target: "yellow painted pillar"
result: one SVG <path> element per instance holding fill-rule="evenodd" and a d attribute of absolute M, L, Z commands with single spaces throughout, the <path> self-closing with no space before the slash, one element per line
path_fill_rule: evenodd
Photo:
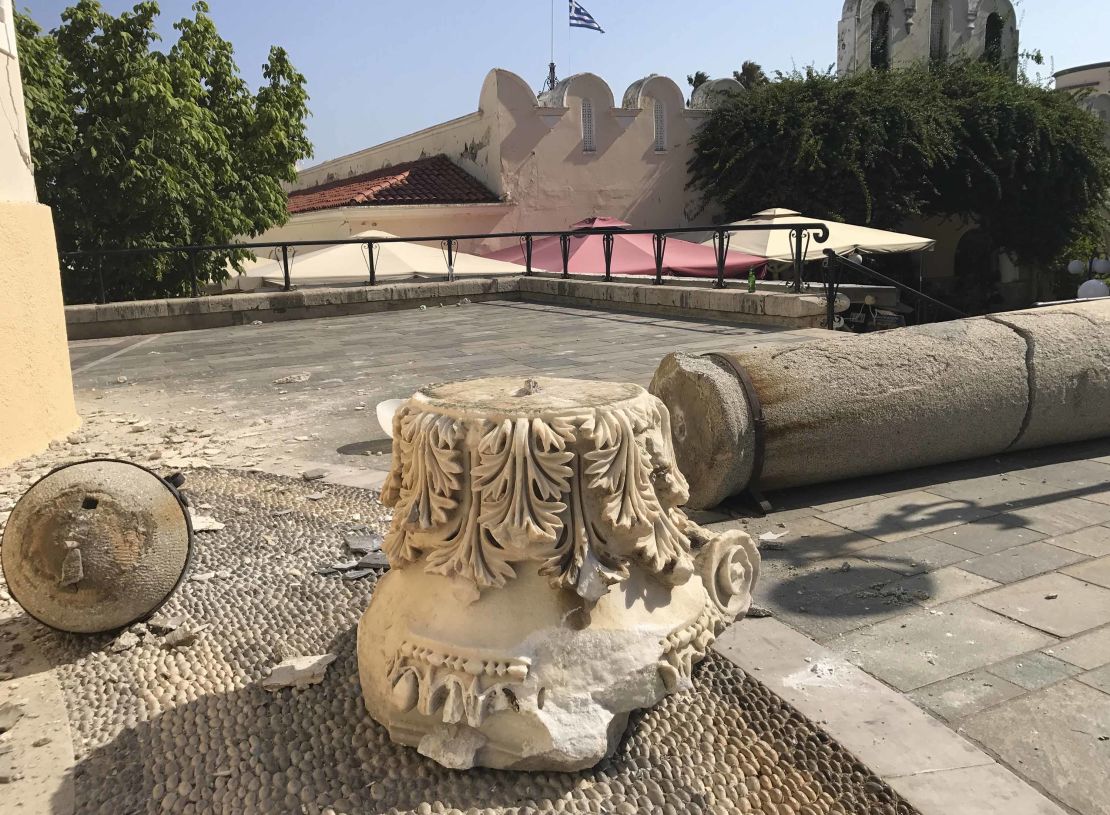
<path fill-rule="evenodd" d="M 37 201 L 28 141 L 11 0 L 0 0 L 0 124 L 0 244 L 0 467 L 44 449 L 50 441 L 67 434 L 81 424 L 75 408 L 70 370 L 58 259 L 51 210 Z"/>

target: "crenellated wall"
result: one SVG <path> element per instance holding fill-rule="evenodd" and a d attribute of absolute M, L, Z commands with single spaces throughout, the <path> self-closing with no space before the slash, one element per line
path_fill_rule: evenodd
<path fill-rule="evenodd" d="M 724 93 L 743 91 L 735 80 L 716 80 L 693 101 L 700 107 L 688 107 L 682 89 L 668 77 L 652 75 L 633 83 L 618 100 L 603 79 L 591 73 L 573 74 L 540 98 L 520 76 L 503 69 L 492 69 L 483 82 L 476 112 L 301 171 L 293 189 L 303 189 L 429 155 L 443 154 L 478 179 L 501 199 L 502 204 L 350 207 L 293 216 L 287 226 L 268 232 L 262 239 L 346 236 L 375 227 L 401 235 L 560 229 L 591 215 L 610 215 L 640 227 L 688 225 L 709 220 L 709 213 L 698 213 L 686 186 L 691 137 L 707 114 L 707 108 Z M 587 102 L 592 114 L 593 145 L 588 144 L 583 131 L 583 104 Z M 495 242 L 483 242 L 466 249 L 492 248 Z"/>

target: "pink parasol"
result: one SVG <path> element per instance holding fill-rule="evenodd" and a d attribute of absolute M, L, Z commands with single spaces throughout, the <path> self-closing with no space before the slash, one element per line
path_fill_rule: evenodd
<path fill-rule="evenodd" d="M 615 229 L 611 265 L 611 274 L 625 276 L 653 276 L 656 272 L 653 238 L 651 234 L 622 234 L 619 230 L 628 227 L 627 223 L 611 217 L 600 216 L 588 218 L 571 225 L 570 229 L 583 233 L 570 238 L 568 270 L 571 274 L 602 275 L 605 270 L 603 236 L 605 231 Z M 670 276 L 712 278 L 717 276 L 716 253 L 712 247 L 668 237 L 663 260 L 663 273 Z M 532 250 L 532 270 L 560 273 L 563 271 L 560 239 L 555 236 L 534 239 Z M 724 274 L 729 279 L 745 278 L 753 268 L 759 274 L 767 262 L 766 258 L 731 251 L 726 254 Z M 484 253 L 483 257 L 525 265 L 525 251 L 522 243 L 496 251 Z"/>

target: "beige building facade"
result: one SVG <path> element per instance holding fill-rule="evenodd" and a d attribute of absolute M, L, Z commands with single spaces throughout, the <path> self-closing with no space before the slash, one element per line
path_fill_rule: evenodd
<path fill-rule="evenodd" d="M 1017 75 L 1019 36 L 1016 16 L 1010 0 L 845 0 L 839 28 L 838 55 L 838 74 L 846 75 L 865 70 L 901 67 L 932 60 L 985 59 L 996 63 Z"/>
<path fill-rule="evenodd" d="M 403 137 L 302 170 L 290 191 L 290 222 L 261 236 L 265 240 L 347 237 L 373 228 L 404 236 L 562 229 L 591 215 L 610 215 L 642 228 L 683 226 L 710 221 L 710 213 L 699 213 L 686 185 L 692 135 L 705 118 L 717 93 L 744 91 L 735 80 L 716 80 L 688 106 L 682 89 L 668 77 L 652 75 L 633 83 L 618 100 L 607 83 L 592 73 L 575 74 L 538 96 L 520 76 L 503 69 L 492 69 L 484 80 L 475 112 Z M 430 169 L 420 163 L 443 156 L 482 186 L 486 200 L 459 203 L 451 198 L 458 185 L 441 182 L 433 191 L 421 186 L 405 198 L 390 194 Z M 495 241 L 474 241 L 469 250 L 493 248 Z"/>
<path fill-rule="evenodd" d="M 43 449 L 49 442 L 76 428 L 81 423 L 74 406 L 58 260 L 51 211 L 37 202 L 17 54 L 12 0 L 0 0 L 0 103 L 0 200 L 0 339 L 0 383 L 0 467 Z"/>
<path fill-rule="evenodd" d="M 1110 143 L 1110 62 L 1102 62 L 1058 71 L 1054 75 L 1057 90 L 1075 93 L 1080 105 L 1101 120 L 1107 129 L 1107 138 Z"/>

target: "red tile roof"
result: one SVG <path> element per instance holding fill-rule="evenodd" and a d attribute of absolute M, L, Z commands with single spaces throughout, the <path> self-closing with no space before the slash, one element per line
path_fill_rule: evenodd
<path fill-rule="evenodd" d="M 293 214 L 350 206 L 375 206 L 427 204 L 497 203 L 499 198 L 478 180 L 452 162 L 444 155 L 436 155 L 292 192 L 288 195 L 288 211 Z"/>

